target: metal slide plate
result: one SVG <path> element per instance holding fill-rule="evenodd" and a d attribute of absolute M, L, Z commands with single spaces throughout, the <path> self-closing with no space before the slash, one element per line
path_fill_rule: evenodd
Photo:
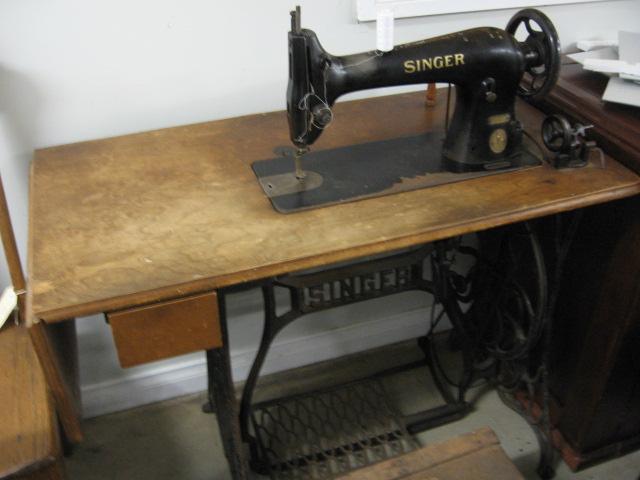
<path fill-rule="evenodd" d="M 367 143 L 332 149 L 310 152 L 302 157 L 302 166 L 308 177 L 300 181 L 294 175 L 293 149 L 282 148 L 283 156 L 254 162 L 252 167 L 263 189 L 278 212 L 287 213 L 340 203 L 424 188 L 539 166 L 542 162 L 524 147 L 519 155 L 510 159 L 512 165 L 506 168 L 477 172 L 453 173 L 442 170 L 441 159 L 443 132 L 431 132 L 426 134 Z"/>

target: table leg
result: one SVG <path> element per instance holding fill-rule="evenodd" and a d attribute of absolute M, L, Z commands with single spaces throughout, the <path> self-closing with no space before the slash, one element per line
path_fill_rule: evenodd
<path fill-rule="evenodd" d="M 62 365 L 61 359 L 56 352 L 54 344 L 45 324 L 41 322 L 29 327 L 29 333 L 41 365 L 55 401 L 56 410 L 63 428 L 64 438 L 72 444 L 80 443 L 83 438 L 81 426 L 81 418 L 79 402 L 79 398 L 74 395 L 74 388 L 65 374 L 65 370 Z"/>
<path fill-rule="evenodd" d="M 203 404 L 201 408 L 203 413 L 208 414 L 216 414 L 216 408 L 214 394 L 214 384 L 213 379 L 211 374 L 207 374 L 208 379 L 207 392 L 208 392 L 207 399 Z M 206 355 L 207 364 L 207 368 L 208 372 L 213 368 L 214 356 Z"/>
<path fill-rule="evenodd" d="M 240 480 L 247 478 L 247 472 L 243 445 L 241 439 L 239 422 L 238 407 L 235 397 L 231 375 L 227 348 L 207 351 L 208 362 L 212 367 L 209 372 L 212 382 L 214 402 L 216 409 L 216 414 L 225 453 L 233 479 Z"/>
<path fill-rule="evenodd" d="M 221 348 L 206 351 L 207 359 L 209 386 L 209 401 L 211 405 L 215 405 L 215 409 L 223 446 L 233 480 L 243 480 L 248 478 L 246 456 L 241 438 L 239 420 L 239 410 L 232 379 L 228 337 L 226 321 L 224 296 L 219 294 L 219 305 L 221 329 L 223 344 Z"/>

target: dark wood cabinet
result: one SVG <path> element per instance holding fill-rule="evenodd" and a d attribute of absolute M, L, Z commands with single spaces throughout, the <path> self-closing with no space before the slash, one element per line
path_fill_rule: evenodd
<path fill-rule="evenodd" d="M 585 211 L 572 249 L 567 258 L 557 305 L 552 340 L 551 373 L 550 384 L 551 390 L 560 408 L 556 424 L 565 459 L 573 467 L 620 453 L 640 445 L 640 226 L 637 213 L 640 209 L 640 197 L 591 208 Z"/>
<path fill-rule="evenodd" d="M 615 456 L 640 446 L 640 196 L 586 209 L 565 266 L 556 307 L 552 341 L 550 388 L 557 405 L 554 436 L 566 462 L 574 469 L 596 461 Z M 598 74 L 583 72 L 579 65 L 565 65 L 558 84 L 542 108 L 550 112 L 562 112 L 575 121 L 594 125 L 593 136 L 606 152 L 640 174 L 640 109 L 603 103 L 600 96 L 606 84 L 606 78 Z"/>

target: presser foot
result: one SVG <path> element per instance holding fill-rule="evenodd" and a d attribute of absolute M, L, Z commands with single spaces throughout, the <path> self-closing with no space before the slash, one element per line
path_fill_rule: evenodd
<path fill-rule="evenodd" d="M 276 169 L 271 175 L 260 176 L 258 180 L 266 195 L 270 198 L 292 194 L 297 194 L 316 189 L 323 184 L 323 176 L 318 173 L 304 169 L 302 163 L 302 158 L 309 151 L 309 147 L 299 147 L 294 150 L 290 147 L 278 147 L 273 151 L 280 157 L 286 159 L 293 158 L 294 171 L 290 172 L 278 173 Z"/>
<path fill-rule="evenodd" d="M 300 172 L 296 171 L 281 174 L 277 174 L 259 178 L 259 181 L 264 191 L 269 198 L 290 194 L 296 194 L 313 190 L 319 187 L 323 184 L 323 176 L 313 171 L 303 171 L 302 178 Z"/>
<path fill-rule="evenodd" d="M 306 173 L 303 169 L 301 160 L 303 155 L 308 152 L 308 148 L 298 148 L 294 155 L 295 177 L 302 183 L 306 178 Z"/>

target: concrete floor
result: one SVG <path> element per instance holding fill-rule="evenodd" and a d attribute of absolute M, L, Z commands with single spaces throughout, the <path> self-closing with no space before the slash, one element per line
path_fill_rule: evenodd
<path fill-rule="evenodd" d="M 84 423 L 86 439 L 66 461 L 71 480 L 142 479 L 164 480 L 173 479 L 230 479 L 214 415 L 204 415 L 200 410 L 206 396 L 202 393 L 91 419 Z M 537 443 L 534 435 L 524 420 L 504 405 L 494 391 L 478 386 L 470 392 L 469 398 L 477 398 L 474 411 L 464 419 L 417 435 L 422 445 L 447 439 L 488 425 L 496 432 L 507 454 L 527 479 L 536 479 Z M 361 377 L 392 365 L 419 358 L 420 353 L 413 343 L 406 342 L 365 353 L 269 376 L 261 379 L 256 395 L 256 401 L 288 395 Z M 423 368 L 395 376 L 385 383 L 387 390 L 403 413 L 412 413 L 441 402 Z M 556 479 L 640 480 L 640 450 L 620 458 L 597 465 L 574 474 L 561 461 L 557 468 Z M 455 368 L 455 357 L 446 360 Z"/>

